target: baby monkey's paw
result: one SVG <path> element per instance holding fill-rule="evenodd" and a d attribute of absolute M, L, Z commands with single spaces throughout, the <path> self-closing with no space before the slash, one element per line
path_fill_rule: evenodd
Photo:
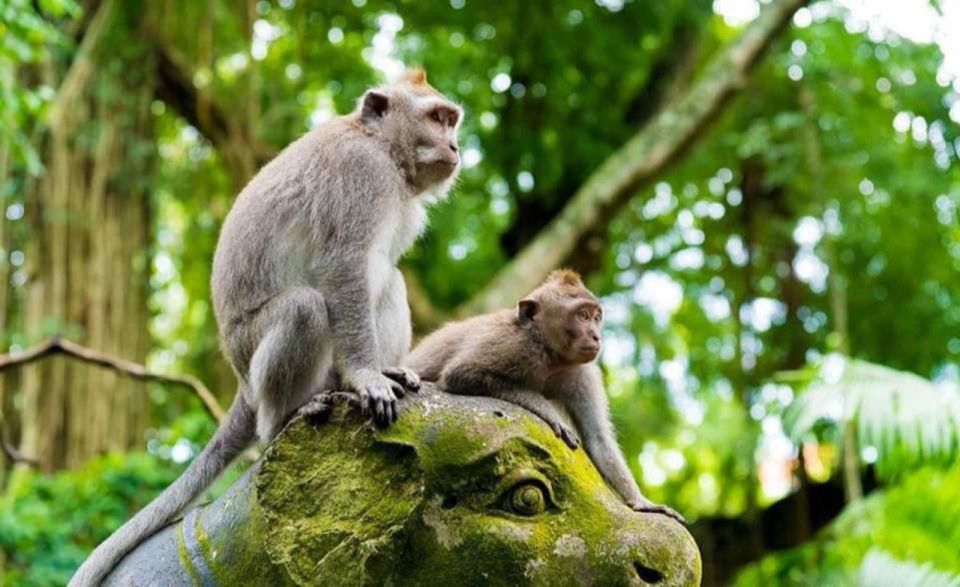
<path fill-rule="evenodd" d="M 570 428 L 564 424 L 557 421 L 549 421 L 548 423 L 558 438 L 559 438 L 572 449 L 577 449 L 579 445 L 579 440 L 575 432 Z"/>
<path fill-rule="evenodd" d="M 667 506 L 653 503 L 647 500 L 642 500 L 634 504 L 627 504 L 635 511 L 646 513 L 654 513 L 661 514 L 673 519 L 682 524 L 686 524 L 686 522 L 682 515 L 671 508 Z"/>
<path fill-rule="evenodd" d="M 323 424 L 329 417 L 333 404 L 333 397 L 328 393 L 321 392 L 316 394 L 302 406 L 297 410 L 296 417 L 303 418 L 314 424 Z"/>
<path fill-rule="evenodd" d="M 401 384 L 405 391 L 419 392 L 421 388 L 421 381 L 419 376 L 413 371 L 405 367 L 388 367 L 381 371 L 383 375 Z M 401 392 L 400 397 L 404 396 Z"/>

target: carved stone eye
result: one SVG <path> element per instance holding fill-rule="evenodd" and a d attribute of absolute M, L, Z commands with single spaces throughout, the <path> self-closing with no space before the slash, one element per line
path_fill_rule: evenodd
<path fill-rule="evenodd" d="M 546 504 L 546 497 L 542 488 L 533 483 L 522 483 L 511 490 L 509 496 L 509 506 L 512 512 L 524 516 L 533 516 L 541 513 L 545 510 Z"/>

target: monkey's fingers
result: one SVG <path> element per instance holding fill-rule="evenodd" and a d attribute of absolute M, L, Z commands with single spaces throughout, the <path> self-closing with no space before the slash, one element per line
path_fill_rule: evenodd
<path fill-rule="evenodd" d="M 297 416 L 302 417 L 314 423 L 324 423 L 328 417 L 333 406 L 333 401 L 331 394 L 323 393 L 317 393 L 310 400 L 298 409 Z"/>
<path fill-rule="evenodd" d="M 405 397 L 406 393 L 406 389 L 402 383 L 395 381 L 391 380 L 390 389 L 396 398 L 400 398 Z"/>
<path fill-rule="evenodd" d="M 576 450 L 579 445 L 579 441 L 575 433 L 568 427 L 558 422 L 551 422 L 551 426 L 555 434 L 571 449 Z"/>
<path fill-rule="evenodd" d="M 361 413 L 365 417 L 370 417 L 372 413 L 372 399 L 367 392 L 363 391 L 358 393 L 360 401 Z"/>
<path fill-rule="evenodd" d="M 408 390 L 414 392 L 418 392 L 421 388 L 421 381 L 418 375 L 410 369 L 403 367 L 389 367 L 382 370 L 383 375 L 399 383 L 404 389 L 404 391 Z"/>
<path fill-rule="evenodd" d="M 346 391 L 335 391 L 328 394 L 333 399 L 338 399 L 346 402 L 350 405 L 356 407 L 362 407 L 363 402 L 358 394 Z"/>

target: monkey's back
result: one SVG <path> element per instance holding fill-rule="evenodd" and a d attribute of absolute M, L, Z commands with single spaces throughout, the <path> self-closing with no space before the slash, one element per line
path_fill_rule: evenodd
<path fill-rule="evenodd" d="M 444 368 L 461 361 L 468 361 L 480 364 L 485 361 L 500 361 L 519 354 L 518 359 L 522 359 L 523 340 L 525 335 L 517 323 L 515 310 L 499 311 L 449 323 L 424 338 L 403 361 L 404 365 L 414 370 L 426 381 L 437 381 Z M 512 363 L 514 359 L 509 358 L 508 361 Z"/>
<path fill-rule="evenodd" d="M 215 312 L 222 333 L 225 323 L 259 307 L 279 292 L 289 287 L 314 285 L 312 272 L 315 268 L 335 263 L 345 244 L 358 206 L 362 205 L 357 194 L 403 187 L 402 177 L 389 160 L 389 156 L 377 140 L 357 127 L 352 116 L 344 116 L 320 125 L 289 145 L 254 176 L 237 197 L 223 224 L 214 258 L 211 286 Z M 373 169 L 392 169 L 391 177 L 369 173 Z"/>

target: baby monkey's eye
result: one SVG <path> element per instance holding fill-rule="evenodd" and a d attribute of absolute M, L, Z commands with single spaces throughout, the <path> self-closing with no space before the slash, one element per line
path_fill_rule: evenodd
<path fill-rule="evenodd" d="M 522 481 L 506 492 L 501 501 L 500 507 L 510 513 L 527 517 L 535 516 L 544 512 L 549 502 L 549 496 L 545 487 L 538 481 Z"/>
<path fill-rule="evenodd" d="M 443 124 L 442 123 L 442 122 L 440 114 L 438 110 L 435 110 L 431 112 L 431 117 L 435 122 Z"/>
<path fill-rule="evenodd" d="M 586 310 L 582 310 L 578 312 L 578 318 L 584 321 L 589 321 L 590 319 L 590 313 Z"/>
<path fill-rule="evenodd" d="M 602 315 L 601 313 L 597 313 L 594 317 L 594 322 L 598 323 L 599 324 L 602 320 Z"/>

